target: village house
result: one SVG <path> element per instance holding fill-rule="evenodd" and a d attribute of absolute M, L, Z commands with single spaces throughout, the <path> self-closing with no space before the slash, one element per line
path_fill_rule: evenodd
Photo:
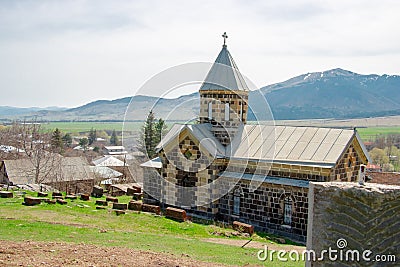
<path fill-rule="evenodd" d="M 26 158 L 13 160 L 3 160 L 0 164 L 0 183 L 8 185 L 45 184 L 60 191 L 65 191 L 69 193 L 90 193 L 94 182 L 94 175 L 85 159 L 81 157 L 65 157 L 55 154 L 54 156 L 54 160 L 45 162 L 41 164 L 38 178 L 36 174 L 37 168 L 35 168 L 31 159 Z"/>
<path fill-rule="evenodd" d="M 103 151 L 105 155 L 124 155 L 128 153 L 125 149 L 124 146 L 104 146 Z"/>
<path fill-rule="evenodd" d="M 129 164 L 126 161 L 125 156 L 122 156 L 123 160 L 117 158 L 117 156 L 107 155 L 100 157 L 93 160 L 92 163 L 94 166 L 101 167 L 107 167 L 118 172 L 122 174 L 122 176 L 119 176 L 119 180 L 122 181 L 133 181 L 135 180 L 132 173 L 129 168 Z"/>
<path fill-rule="evenodd" d="M 249 90 L 225 43 L 200 89 L 200 101 L 199 124 L 174 125 L 164 137 L 157 148 L 158 156 L 142 164 L 144 171 L 144 203 L 160 205 L 163 209 L 169 206 L 183 208 L 191 217 L 230 223 L 238 221 L 253 225 L 256 230 L 282 235 L 301 242 L 305 242 L 307 233 L 308 195 L 309 182 L 343 181 L 356 182 L 359 178 L 361 167 L 370 161 L 368 154 L 356 130 L 308 127 L 276 126 L 272 124 L 247 124 Z"/>

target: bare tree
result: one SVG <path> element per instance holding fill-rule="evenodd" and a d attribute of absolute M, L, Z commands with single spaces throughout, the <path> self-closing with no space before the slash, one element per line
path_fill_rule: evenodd
<path fill-rule="evenodd" d="M 40 184 L 41 182 L 57 179 L 58 171 L 60 167 L 62 156 L 54 152 L 51 143 L 51 132 L 46 132 L 36 120 L 32 120 L 31 122 L 14 123 L 10 130 L 11 135 L 15 143 L 15 146 L 22 151 L 31 166 L 27 174 L 34 177 L 34 183 Z"/>

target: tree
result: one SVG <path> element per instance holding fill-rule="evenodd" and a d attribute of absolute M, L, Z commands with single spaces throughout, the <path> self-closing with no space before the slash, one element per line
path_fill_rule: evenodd
<path fill-rule="evenodd" d="M 96 129 L 93 129 L 93 126 L 91 129 L 88 137 L 89 145 L 91 145 L 96 141 L 97 137 Z"/>
<path fill-rule="evenodd" d="M 148 157 L 152 158 L 156 156 L 156 147 L 160 142 L 163 135 L 166 132 L 167 128 L 164 120 L 160 119 L 157 120 L 152 110 L 151 110 L 148 115 L 146 120 L 143 126 L 142 126 L 139 143 L 139 148 L 143 153 L 147 153 Z"/>
<path fill-rule="evenodd" d="M 383 166 L 383 164 L 385 164 L 389 163 L 389 158 L 386 154 L 384 150 L 379 148 L 373 148 L 369 153 L 371 158 L 373 162 L 373 163 L 378 164 L 381 166 Z"/>
<path fill-rule="evenodd" d="M 157 146 L 161 141 L 162 137 L 166 134 L 167 130 L 167 126 L 164 120 L 160 118 L 159 119 L 155 125 L 155 142 Z"/>
<path fill-rule="evenodd" d="M 62 139 L 61 133 L 57 127 L 52 134 L 51 139 L 51 146 L 54 152 L 58 153 L 62 153 L 64 148 L 64 143 Z"/>
<path fill-rule="evenodd" d="M 87 150 L 88 146 L 89 143 L 88 138 L 84 137 L 84 138 L 79 139 L 79 144 L 83 149 L 85 151 Z"/>
<path fill-rule="evenodd" d="M 52 139 L 53 135 L 49 132 L 45 132 L 41 127 L 41 124 L 34 120 L 30 122 L 14 123 L 10 130 L 11 137 L 14 141 L 15 146 L 22 150 L 32 167 L 30 173 L 28 173 L 34 177 L 34 183 L 39 184 L 50 179 L 55 179 L 58 177 L 53 177 L 55 169 L 60 167 L 61 157 L 58 153 L 53 153 Z M 55 136 L 59 134 L 58 132 Z"/>
<path fill-rule="evenodd" d="M 70 134 L 68 133 L 66 133 L 62 138 L 63 142 L 65 147 L 71 147 L 72 143 L 72 138 Z"/>
<path fill-rule="evenodd" d="M 118 137 L 116 133 L 115 129 L 114 129 L 111 136 L 110 140 L 110 144 L 113 145 L 118 145 Z"/>

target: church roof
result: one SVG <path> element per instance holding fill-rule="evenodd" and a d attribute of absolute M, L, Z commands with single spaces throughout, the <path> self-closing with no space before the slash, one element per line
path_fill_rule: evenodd
<path fill-rule="evenodd" d="M 247 125 L 240 127 L 231 143 L 226 147 L 222 146 L 212 133 L 210 124 L 205 124 L 183 125 L 175 124 L 156 148 L 160 150 L 169 143 L 173 141 L 184 129 L 188 129 L 202 144 L 206 150 L 215 155 L 219 158 L 224 157 L 234 159 L 242 159 L 268 161 L 272 162 L 297 165 L 303 165 L 327 168 L 334 166 L 352 140 L 356 138 L 366 156 L 369 157 L 367 152 L 357 132 L 353 130 L 328 128 L 304 127 L 265 125 Z"/>
<path fill-rule="evenodd" d="M 183 132 L 186 129 L 190 131 L 196 139 L 200 141 L 202 146 L 211 154 L 217 157 L 225 157 L 225 148 L 218 140 L 211 131 L 211 124 L 174 124 L 168 133 L 163 137 L 161 141 L 156 148 L 157 152 L 158 151 L 177 138 L 178 138 L 179 133 Z"/>
<path fill-rule="evenodd" d="M 234 62 L 233 58 L 228 50 L 226 45 L 223 45 L 223 47 L 207 75 L 206 78 L 201 87 L 200 90 L 238 90 L 245 91 L 249 90 L 247 85 L 235 62 Z"/>
<path fill-rule="evenodd" d="M 353 138 L 357 138 L 359 143 L 365 154 L 368 158 L 368 153 L 363 144 L 357 132 L 353 130 L 328 128 L 303 127 L 266 125 L 247 125 L 239 129 L 230 145 L 228 146 L 226 155 L 231 158 L 239 158 L 261 160 L 270 160 L 276 162 L 300 165 L 308 165 L 326 167 L 334 166 Z"/>

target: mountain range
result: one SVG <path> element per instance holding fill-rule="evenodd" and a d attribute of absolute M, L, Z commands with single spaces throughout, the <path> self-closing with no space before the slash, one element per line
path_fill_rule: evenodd
<path fill-rule="evenodd" d="M 249 97 L 249 104 L 252 108 L 252 112 L 249 112 L 249 120 L 255 119 L 262 120 L 270 118 L 264 112 L 265 101 L 261 95 L 267 100 L 275 119 L 283 120 L 341 118 L 357 118 L 396 115 L 400 115 L 400 75 L 364 75 L 337 68 L 326 71 L 303 74 L 280 83 L 272 84 L 250 92 Z M 171 120 L 188 120 L 196 117 L 199 109 L 198 92 L 172 99 L 161 99 L 149 96 L 140 96 L 129 97 L 113 100 L 98 100 L 79 107 L 66 109 L 54 107 L 42 109 L 38 108 L 26 108 L 0 107 L 0 119 L 4 121 L 24 118 L 29 119 L 36 116 L 41 120 L 54 121 L 90 121 L 123 120 L 127 106 L 131 102 L 128 119 L 135 120 L 142 120 L 146 118 L 148 112 L 152 107 L 157 116 Z"/>

